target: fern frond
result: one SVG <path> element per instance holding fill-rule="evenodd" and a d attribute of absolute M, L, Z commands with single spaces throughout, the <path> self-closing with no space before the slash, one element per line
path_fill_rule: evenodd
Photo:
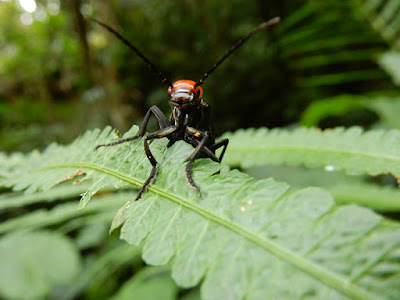
<path fill-rule="evenodd" d="M 376 210 L 384 212 L 400 212 L 400 190 L 396 187 L 386 185 L 382 185 L 372 182 L 366 182 L 365 176 L 348 176 L 342 171 L 327 169 L 306 168 L 302 166 L 295 166 L 279 165 L 275 166 L 271 165 L 263 165 L 246 169 L 246 172 L 251 176 L 259 179 L 273 176 L 276 181 L 285 181 L 293 188 L 302 188 L 310 186 L 318 186 L 329 192 L 335 198 L 335 203 L 344 204 L 356 204 Z"/>
<path fill-rule="evenodd" d="M 55 188 L 45 193 L 36 193 L 28 194 L 12 192 L 13 193 L 6 193 L 0 194 L 0 209 L 3 210 L 17 208 L 21 208 L 26 205 L 32 205 L 30 204 L 40 203 L 51 202 L 59 200 L 78 196 L 88 189 L 88 184 L 81 184 L 79 185 L 62 185 Z"/>
<path fill-rule="evenodd" d="M 378 61 L 378 62 L 383 69 L 390 75 L 394 84 L 398 86 L 400 85 L 400 73 L 399 69 L 400 63 L 400 52 L 398 51 L 388 51 L 379 56 Z"/>
<path fill-rule="evenodd" d="M 382 68 L 391 76 L 393 81 L 396 85 L 400 85 L 400 74 L 398 70 L 399 63 L 400 37 L 400 18 L 399 16 L 400 2 L 395 0 L 375 0 L 371 1 L 361 0 L 354 0 L 354 3 L 360 7 L 360 11 L 363 11 L 372 28 L 385 40 L 390 44 L 391 50 L 384 53 L 377 59 Z"/>
<path fill-rule="evenodd" d="M 121 208 L 115 218 L 114 227 L 122 224 L 121 237 L 135 245 L 143 244 L 143 257 L 149 264 L 163 265 L 171 261 L 173 278 L 181 287 L 194 287 L 203 277 L 202 294 L 205 299 L 242 299 L 286 298 L 295 299 L 311 294 L 316 298 L 340 298 L 344 295 L 356 299 L 397 299 L 400 295 L 398 280 L 400 273 L 399 263 L 400 229 L 399 224 L 390 224 L 369 210 L 354 206 L 336 207 L 331 196 L 317 187 L 288 192 L 288 185 L 269 179 L 257 181 L 238 171 L 229 171 L 208 159 L 196 160 L 192 176 L 203 192 L 199 194 L 187 185 L 184 169 L 186 159 L 193 151 L 192 146 L 180 141 L 167 149 L 167 139 L 153 141 L 150 147 L 160 164 L 157 179 L 140 201 L 135 202 L 133 197 Z M 108 128 L 102 132 L 96 131 L 88 132 L 67 147 L 53 145 L 41 154 L 29 154 L 22 168 L 16 167 L 7 172 L 8 176 L 1 179 L 2 184 L 31 191 L 48 189 L 62 180 L 84 172 L 86 179 L 92 178 L 92 182 L 83 198 L 83 206 L 99 188 L 111 185 L 123 186 L 129 184 L 140 186 L 148 176 L 150 165 L 144 153 L 141 140 L 93 152 L 93 146 L 116 139 L 113 132 Z M 344 132 L 352 142 L 357 128 Z M 303 139 L 306 134 L 300 129 L 296 140 L 292 137 L 292 143 Z M 259 130 L 259 138 L 265 137 L 265 130 Z M 133 135 L 137 130 L 136 126 L 126 135 Z M 362 157 L 357 162 L 360 168 Z"/>
<path fill-rule="evenodd" d="M 224 158 L 224 162 L 230 165 L 239 165 L 245 167 L 266 164 L 279 164 L 286 163 L 290 165 L 297 165 L 302 164 L 308 167 L 324 167 L 329 166 L 336 169 L 342 169 L 351 174 L 368 174 L 373 175 L 385 173 L 391 173 L 396 176 L 400 175 L 400 130 L 378 130 L 364 131 L 358 127 L 353 127 L 348 129 L 342 128 L 329 129 L 323 131 L 315 129 L 298 128 L 292 131 L 280 129 L 255 129 L 241 130 L 223 136 L 230 139 L 229 150 Z"/>
<path fill-rule="evenodd" d="M 301 87 L 313 88 L 340 85 L 351 83 L 387 81 L 387 75 L 375 65 L 376 56 L 387 48 L 387 47 L 376 33 L 359 18 L 360 5 L 354 1 L 330 1 L 306 1 L 304 5 L 290 15 L 283 19 L 277 30 L 281 36 L 278 42 L 281 50 L 281 55 L 290 69 L 296 73 L 296 84 Z M 318 43 L 311 42 L 318 39 Z M 341 70 L 333 73 L 332 70 Z"/>
<path fill-rule="evenodd" d="M 205 299 L 262 299 L 268 295 L 277 299 L 283 298 L 298 299 L 311 290 L 314 297 L 340 298 L 338 292 L 355 299 L 373 299 L 375 293 L 391 298 L 400 292 L 390 293 L 379 289 L 371 290 L 372 286 L 376 287 L 374 275 L 380 267 L 382 255 L 389 257 L 396 256 L 400 241 L 400 227 L 386 228 L 381 218 L 367 210 L 354 206 L 335 208 L 330 195 L 318 189 L 305 189 L 289 194 L 286 185 L 269 180 L 255 181 L 235 170 L 217 175 L 212 178 L 196 178 L 201 186 L 206 186 L 207 196 L 197 200 L 185 197 L 181 192 L 172 197 L 164 193 L 149 194 L 140 202 L 127 203 L 115 219 L 124 219 L 121 237 L 136 246 L 144 242 L 143 257 L 149 264 L 162 265 L 173 259 L 172 275 L 179 286 L 190 287 L 196 285 L 206 275 L 202 288 L 202 294 Z M 390 274 L 384 286 L 397 287 L 398 266 L 392 265 L 397 270 Z M 375 242 L 386 244 L 382 248 L 371 250 Z M 184 183 L 171 181 L 173 187 Z"/>
<path fill-rule="evenodd" d="M 120 206 L 124 204 L 129 199 L 135 196 L 135 194 L 131 192 L 123 192 L 115 195 L 98 197 L 95 202 L 84 210 L 77 212 L 77 203 L 71 202 L 60 204 L 52 209 L 37 209 L 31 212 L 28 212 L 20 216 L 9 219 L 0 223 L 0 234 L 9 233 L 14 231 L 23 230 L 28 228 L 32 230 L 56 225 L 73 220 L 74 224 L 65 225 L 69 230 L 65 228 L 61 228 L 60 231 L 70 231 L 75 228 L 92 222 L 96 222 L 104 220 L 110 222 Z M 24 195 L 18 193 L 17 197 L 12 196 L 10 199 L 2 198 L 11 201 L 18 198 L 19 202 L 24 202 L 25 199 L 39 198 L 39 195 L 54 194 L 50 191 L 45 193 L 39 193 Z"/>
<path fill-rule="evenodd" d="M 360 6 L 366 15 L 371 25 L 382 37 L 393 45 L 393 47 L 398 49 L 400 45 L 400 41 L 399 37 L 400 31 L 400 19 L 398 13 L 400 8 L 400 4 L 398 1 L 388 0 L 355 0 L 354 3 Z"/>

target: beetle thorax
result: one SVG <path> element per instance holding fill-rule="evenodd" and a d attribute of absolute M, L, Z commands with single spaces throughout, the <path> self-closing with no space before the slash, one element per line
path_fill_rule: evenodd
<path fill-rule="evenodd" d="M 170 102 L 173 106 L 186 107 L 191 106 L 197 104 L 200 99 L 203 92 L 202 87 L 196 86 L 196 82 L 189 80 L 177 80 L 168 90 L 170 97 Z"/>

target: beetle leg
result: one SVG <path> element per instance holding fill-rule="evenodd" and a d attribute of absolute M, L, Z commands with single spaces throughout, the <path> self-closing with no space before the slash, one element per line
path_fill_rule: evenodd
<path fill-rule="evenodd" d="M 215 143 L 209 147 L 211 151 L 214 151 L 220 148 L 221 147 L 223 147 L 222 151 L 219 158 L 219 162 L 223 161 L 222 160 L 228 145 L 229 141 L 229 139 L 223 139 Z"/>
<path fill-rule="evenodd" d="M 151 116 L 151 113 L 153 113 L 157 119 L 159 125 L 161 129 L 163 129 L 171 125 L 169 121 L 158 107 L 154 105 L 147 112 L 145 116 L 138 132 L 135 136 L 134 136 L 119 140 L 115 142 L 109 143 L 107 144 L 97 145 L 94 150 L 96 151 L 98 148 L 103 147 L 108 147 L 120 144 L 131 141 L 143 136 L 146 130 L 149 120 Z"/>
<path fill-rule="evenodd" d="M 146 155 L 150 162 L 152 166 L 152 169 L 149 176 L 146 181 L 145 181 L 136 198 L 135 201 L 139 200 L 142 196 L 142 195 L 150 184 L 152 180 L 156 177 L 157 171 L 157 167 L 158 163 L 151 151 L 148 142 L 148 140 L 157 139 L 165 137 L 174 132 L 177 128 L 176 126 L 171 126 L 164 128 L 154 132 L 146 134 L 144 138 L 144 147 Z"/>
<path fill-rule="evenodd" d="M 205 150 L 204 149 L 209 136 L 209 134 L 207 131 L 202 133 L 198 131 L 193 135 L 199 138 L 202 134 L 203 136 L 202 140 L 198 143 L 195 149 L 191 155 L 188 159 L 188 162 L 185 169 L 187 180 L 190 185 L 198 191 L 196 192 L 200 192 L 200 188 L 195 184 L 191 174 L 192 170 L 192 164 L 201 151 Z M 187 127 L 189 133 L 191 133 L 190 127 Z"/>
<path fill-rule="evenodd" d="M 214 161 L 219 163 L 220 161 L 210 149 L 208 146 L 204 146 L 202 150 L 207 156 L 206 158 L 209 158 Z M 195 148 L 197 147 L 200 142 L 196 139 L 192 139 L 191 137 L 184 140 L 189 143 Z"/>

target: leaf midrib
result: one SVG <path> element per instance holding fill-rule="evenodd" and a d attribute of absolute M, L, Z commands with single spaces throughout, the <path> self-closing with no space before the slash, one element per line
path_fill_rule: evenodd
<path fill-rule="evenodd" d="M 332 288 L 353 299 L 379 299 L 360 287 L 348 281 L 340 275 L 333 273 L 310 261 L 278 245 L 268 238 L 262 237 L 231 221 L 214 214 L 210 211 L 206 209 L 169 192 L 155 186 L 149 186 L 148 191 L 174 202 L 223 227 L 241 236 L 247 240 L 262 248 L 279 259 L 288 263 Z M 74 163 L 57 164 L 49 165 L 35 170 L 37 171 L 61 168 L 69 168 L 92 169 L 115 177 L 133 185 L 138 187 L 142 186 L 143 182 L 132 177 L 120 173 L 107 167 L 91 163 Z"/>

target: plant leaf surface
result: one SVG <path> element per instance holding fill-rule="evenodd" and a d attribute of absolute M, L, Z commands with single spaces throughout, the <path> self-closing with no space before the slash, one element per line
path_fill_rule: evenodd
<path fill-rule="evenodd" d="M 353 205 L 336 206 L 330 194 L 318 188 L 290 190 L 288 184 L 276 182 L 272 179 L 256 180 L 236 170 L 230 171 L 207 159 L 199 159 L 194 163 L 193 178 L 202 190 L 200 195 L 187 184 L 184 169 L 187 157 L 193 152 L 193 147 L 183 142 L 178 142 L 167 149 L 167 139 L 153 141 L 150 147 L 159 162 L 158 176 L 140 201 L 128 201 L 117 213 L 114 227 L 122 224 L 121 237 L 134 245 L 143 245 L 143 257 L 147 263 L 154 265 L 172 264 L 172 276 L 178 285 L 184 287 L 193 287 L 203 280 L 201 292 L 204 299 L 263 299 L 267 297 L 275 299 L 323 298 L 328 299 L 398 299 L 400 295 L 400 226 L 395 223 L 390 223 L 370 210 Z M 53 145 L 41 155 L 33 154 L 26 158 L 24 168 L 14 167 L 1 180 L 1 184 L 31 191 L 47 189 L 71 175 L 84 172 L 86 178 L 92 178 L 94 184 L 86 191 L 84 205 L 99 188 L 111 185 L 122 186 L 129 184 L 140 187 L 149 174 L 150 166 L 144 153 L 141 140 L 92 152 L 93 146 L 116 139 L 114 133 L 108 128 L 101 132 L 88 132 L 68 147 Z M 353 129 L 343 133 L 350 141 L 359 130 Z M 133 135 L 137 130 L 136 126 L 126 135 Z M 293 143 L 301 141 L 304 133 L 297 139 L 293 138 Z M 292 162 L 298 163 L 299 158 L 295 157 Z M 276 134 L 276 141 L 283 140 Z M 370 137 L 380 136 L 373 132 Z M 265 131 L 259 130 L 261 138 Z M 313 132 L 306 132 L 313 138 Z"/>
<path fill-rule="evenodd" d="M 251 129 L 239 130 L 234 133 L 226 134 L 222 137 L 230 139 L 228 150 L 223 162 L 229 165 L 239 165 L 246 168 L 251 166 L 267 164 L 273 164 L 304 165 L 308 167 L 327 167 L 344 170 L 349 174 L 353 175 L 366 174 L 375 175 L 385 173 L 390 173 L 396 176 L 400 175 L 400 131 L 395 129 L 391 130 L 376 130 L 364 131 L 358 127 L 352 127 L 348 129 L 339 128 L 324 130 L 304 128 L 297 128 L 293 130 L 277 129 Z"/>

